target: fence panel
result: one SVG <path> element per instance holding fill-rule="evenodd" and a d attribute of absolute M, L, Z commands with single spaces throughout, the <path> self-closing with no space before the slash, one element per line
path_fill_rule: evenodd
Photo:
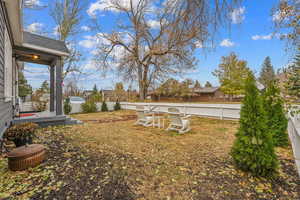
<path fill-rule="evenodd" d="M 164 112 L 168 112 L 168 108 L 173 107 L 178 108 L 180 112 L 185 114 L 188 115 L 194 115 L 206 117 L 210 117 L 224 119 L 239 119 L 240 113 L 240 104 L 200 104 L 178 103 L 134 103 L 122 102 L 121 105 L 123 109 L 135 110 L 137 105 L 144 105 L 146 110 L 152 109 L 154 111 Z"/>
<path fill-rule="evenodd" d="M 295 159 L 295 161 L 297 168 L 299 176 L 300 176 L 300 116 L 298 115 L 294 116 L 290 116 L 289 118 L 288 129 L 289 136 L 292 144 L 293 152 Z"/>
<path fill-rule="evenodd" d="M 71 103 L 72 110 L 71 110 L 70 114 L 81 113 L 82 111 L 81 104 L 75 103 Z M 113 111 L 114 109 L 115 102 L 106 102 L 107 106 L 109 111 Z M 97 111 L 101 111 L 101 109 L 102 103 L 96 103 L 97 109 Z"/>

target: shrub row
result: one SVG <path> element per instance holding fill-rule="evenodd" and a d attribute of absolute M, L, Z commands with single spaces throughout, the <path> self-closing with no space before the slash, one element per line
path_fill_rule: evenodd
<path fill-rule="evenodd" d="M 95 102 L 93 101 L 88 101 L 84 103 L 81 106 L 83 112 L 86 113 L 97 112 L 97 107 Z M 101 112 L 107 112 L 108 110 L 108 108 L 106 102 L 104 102 L 106 101 L 102 102 L 101 108 Z M 119 102 L 117 101 L 114 106 L 114 110 L 116 111 L 121 109 L 121 106 Z"/>
<path fill-rule="evenodd" d="M 90 113 L 99 111 L 97 109 L 97 107 L 96 102 L 92 100 L 89 100 L 82 104 L 81 103 L 81 108 L 83 113 Z M 65 114 L 69 114 L 72 110 L 72 107 L 70 103 L 70 99 L 68 98 L 67 97 L 64 103 L 64 112 Z M 102 102 L 101 109 L 102 112 L 107 112 L 108 110 L 108 108 L 106 102 Z M 121 109 L 121 106 L 119 102 L 117 101 L 114 106 L 114 110 L 116 111 Z"/>

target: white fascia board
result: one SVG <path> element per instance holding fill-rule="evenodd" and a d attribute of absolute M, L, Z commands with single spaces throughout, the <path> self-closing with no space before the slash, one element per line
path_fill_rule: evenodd
<path fill-rule="evenodd" d="M 30 48 L 36 50 L 42 51 L 46 53 L 49 53 L 60 56 L 69 56 L 69 53 L 64 52 L 56 50 L 50 49 L 43 47 L 38 46 L 27 43 L 23 43 L 22 46 L 25 47 Z"/>

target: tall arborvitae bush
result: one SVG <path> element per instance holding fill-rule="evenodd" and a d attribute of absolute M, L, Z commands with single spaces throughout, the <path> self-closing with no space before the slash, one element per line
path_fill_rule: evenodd
<path fill-rule="evenodd" d="M 81 104 L 82 111 L 85 113 L 90 113 L 97 112 L 97 107 L 95 102 L 91 101 L 86 101 L 85 103 Z"/>
<path fill-rule="evenodd" d="M 71 112 L 72 108 L 70 102 L 70 98 L 69 97 L 65 99 L 64 106 L 64 112 L 65 114 L 69 114 Z"/>
<path fill-rule="evenodd" d="M 108 109 L 107 105 L 105 101 L 104 100 L 101 107 L 101 111 L 104 112 L 108 111 Z"/>
<path fill-rule="evenodd" d="M 117 100 L 114 106 L 114 110 L 116 111 L 121 109 L 121 106 L 118 100 Z"/>
<path fill-rule="evenodd" d="M 284 107 L 284 103 L 283 99 L 280 95 L 280 90 L 278 86 L 277 81 L 273 81 L 268 84 L 263 95 L 263 102 L 264 108 L 266 112 L 267 118 L 267 125 L 272 135 L 274 144 L 275 146 L 279 146 L 283 147 L 288 145 L 288 138 L 287 129 L 288 121 L 285 115 Z"/>
<path fill-rule="evenodd" d="M 274 146 L 271 134 L 267 125 L 266 114 L 264 110 L 261 96 L 256 86 L 254 77 L 251 73 L 246 81 L 245 88 L 245 96 L 242 103 L 243 103 L 241 110 L 240 117 L 240 126 L 238 131 L 236 134 L 236 139 L 232 148 L 231 153 L 235 164 L 238 168 L 242 170 L 250 173 L 255 176 L 270 177 L 274 175 L 278 167 L 278 161 L 276 155 L 274 151 Z"/>

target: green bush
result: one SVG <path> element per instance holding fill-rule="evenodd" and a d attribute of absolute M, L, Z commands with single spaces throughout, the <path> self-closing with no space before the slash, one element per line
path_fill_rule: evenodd
<path fill-rule="evenodd" d="M 71 112 L 72 108 L 72 107 L 70 103 L 70 99 L 68 98 L 67 97 L 64 103 L 64 112 L 65 114 L 69 114 Z"/>
<path fill-rule="evenodd" d="M 107 112 L 108 110 L 108 109 L 107 105 L 105 101 L 103 101 L 101 108 L 102 113 L 103 112 Z"/>
<path fill-rule="evenodd" d="M 96 93 L 94 94 L 93 94 L 88 97 L 88 101 L 99 102 L 101 102 L 102 98 L 101 94 L 100 93 Z"/>
<path fill-rule="evenodd" d="M 278 166 L 278 161 L 276 155 L 274 151 L 274 146 L 271 133 L 267 127 L 267 123 L 266 114 L 263 108 L 262 98 L 255 84 L 255 80 L 252 74 L 246 79 L 245 92 L 245 97 L 244 97 L 240 115 L 240 126 L 238 131 L 236 134 L 236 139 L 232 148 L 231 152 L 235 165 L 240 169 L 244 171 L 249 172 L 254 176 L 271 177 L 276 174 Z"/>
<path fill-rule="evenodd" d="M 266 112 L 267 118 L 267 125 L 272 135 L 274 144 L 275 146 L 279 146 L 283 147 L 288 145 L 288 136 L 287 131 L 288 121 L 285 115 L 284 107 L 284 103 L 283 99 L 280 95 L 280 90 L 278 86 L 277 87 L 277 82 L 270 82 L 272 83 L 268 84 L 263 95 L 263 102 L 264 108 Z"/>
<path fill-rule="evenodd" d="M 95 102 L 91 101 L 88 101 L 82 104 L 81 105 L 82 110 L 84 113 L 88 113 L 97 112 L 97 107 Z"/>
<path fill-rule="evenodd" d="M 116 111 L 121 109 L 121 105 L 120 105 L 119 101 L 117 101 L 114 106 L 114 110 Z"/>

